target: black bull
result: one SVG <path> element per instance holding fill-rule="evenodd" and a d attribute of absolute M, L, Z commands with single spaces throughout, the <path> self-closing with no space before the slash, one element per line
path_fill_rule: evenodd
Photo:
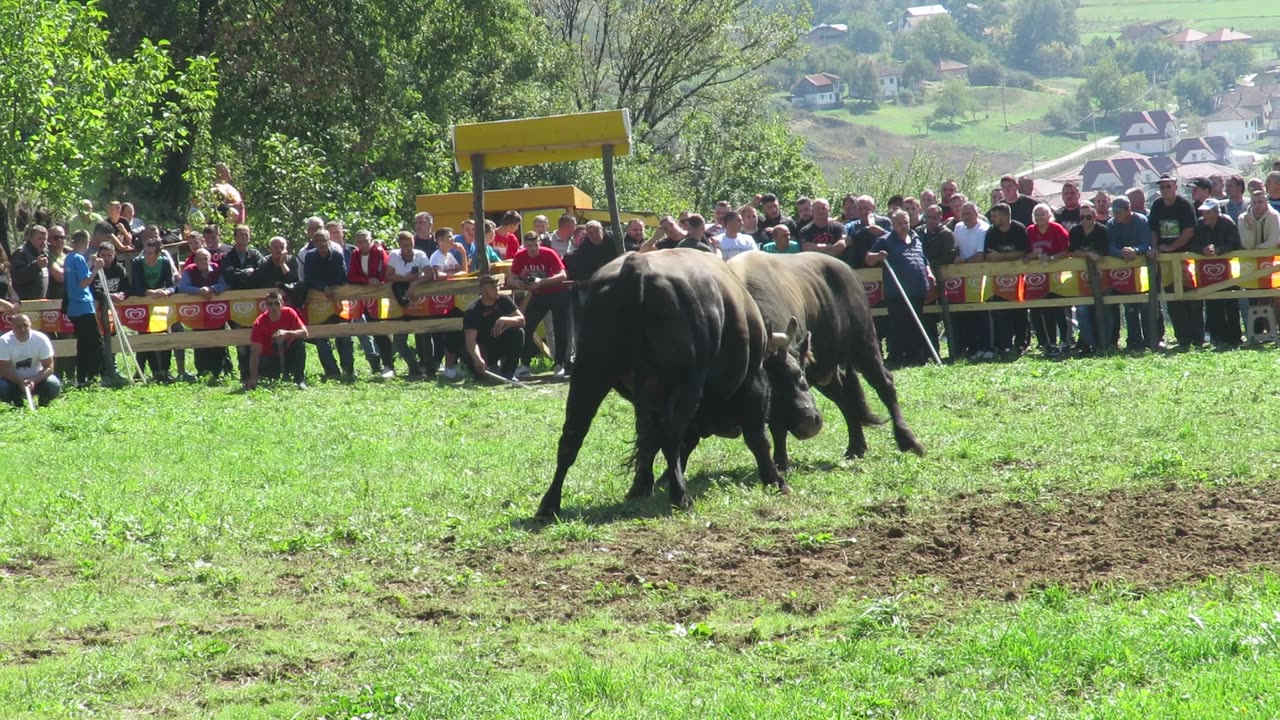
<path fill-rule="evenodd" d="M 862 283 L 847 264 L 818 252 L 784 255 L 751 252 L 739 254 L 726 265 L 746 286 L 767 324 L 799 318 L 799 332 L 811 334 L 812 361 L 806 365 L 807 381 L 839 406 L 849 432 L 846 458 L 861 458 L 868 449 L 862 425 L 884 423 L 869 411 L 864 390 L 857 374 L 861 372 L 890 413 L 898 449 L 923 455 L 923 448 L 903 420 L 891 374 L 884 367 L 870 309 Z M 776 466 L 787 469 L 786 427 L 771 424 Z"/>
<path fill-rule="evenodd" d="M 636 419 L 635 478 L 627 499 L 647 496 L 654 490 L 653 461 L 660 450 L 666 459 L 671 504 L 689 506 L 683 463 L 701 436 L 741 434 L 755 459 L 762 482 L 786 489 L 771 457 L 765 424 L 784 428 L 804 439 L 819 432 L 822 421 L 807 385 L 803 364 L 808 354 L 808 336 L 794 331 L 798 322 L 788 317 L 790 333 L 771 333 L 746 289 L 717 256 L 693 250 L 670 250 L 645 254 L 629 253 L 611 262 L 591 277 L 558 450 L 556 474 L 540 505 L 537 516 L 548 519 L 560 513 L 563 482 L 578 453 L 601 402 L 614 389 L 634 404 Z"/>

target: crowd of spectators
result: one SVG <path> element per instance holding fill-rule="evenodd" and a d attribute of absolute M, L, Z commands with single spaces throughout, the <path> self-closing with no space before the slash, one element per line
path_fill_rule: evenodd
<path fill-rule="evenodd" d="M 237 371 L 244 387 L 254 387 L 264 372 L 303 384 L 304 342 L 314 344 L 324 379 L 353 382 L 356 343 L 375 378 L 395 377 L 397 355 L 407 379 L 478 377 L 528 377 L 537 349 L 533 331 L 547 322 L 554 376 L 571 374 L 585 289 L 582 282 L 624 250 L 642 253 L 689 247 L 728 259 L 745 252 L 829 254 L 858 269 L 888 265 L 897 281 L 883 283 L 887 316 L 876 321 L 891 365 L 920 364 L 940 349 L 937 314 L 924 315 L 923 335 L 914 321 L 936 283 L 934 268 L 957 263 L 1000 261 L 1047 261 L 1068 256 L 1135 258 L 1179 251 L 1213 257 L 1239 249 L 1280 248 L 1280 171 L 1279 167 L 1261 180 L 1199 178 L 1182 189 L 1171 174 L 1159 178 L 1157 196 L 1149 200 L 1141 187 L 1113 197 L 1101 191 L 1087 200 L 1073 183 L 1065 184 L 1056 207 L 1031 197 L 1031 179 L 1004 176 L 983 210 L 950 179 L 912 196 L 887 198 L 883 215 L 875 197 L 844 195 L 837 215 L 826 198 L 796 198 L 788 216 L 776 196 L 762 193 L 740 208 L 718 201 L 707 219 L 695 211 L 662 217 L 652 233 L 639 218 L 627 222 L 621 243 L 615 244 L 598 221 L 582 224 L 572 215 L 533 218 L 533 230 L 520 235 L 525 219 L 515 211 L 482 223 L 488 262 L 510 261 L 505 294 L 487 280 L 471 306 L 443 311 L 463 320 L 464 331 L 311 338 L 298 313 L 309 290 L 332 296 L 341 285 L 389 285 L 394 300 L 406 305 L 415 286 L 470 271 L 477 259 L 476 224 L 468 219 L 457 228 L 436 228 L 430 213 L 417 213 L 410 229 L 384 241 L 361 229 L 349 244 L 343 222 L 312 217 L 305 224 L 302 249 L 294 255 L 285 236 L 270 237 L 264 253 L 254 247 L 251 227 L 236 223 L 228 245 L 217 223 L 185 232 L 181 244 L 166 246 L 157 227 L 144 224 L 128 203 L 111 203 L 104 218 L 86 201 L 66 223 L 29 224 L 0 284 L 1 310 L 18 313 L 21 300 L 58 299 L 75 330 L 76 358 L 59 359 L 59 369 L 79 385 L 121 383 L 102 307 L 130 296 L 163 297 L 179 293 L 210 298 L 230 289 L 273 290 L 267 311 L 254 323 L 251 343 L 232 352 L 219 348 L 195 350 L 189 367 L 185 351 L 141 353 L 138 361 L 157 381 L 212 379 Z M 1091 303 L 1077 306 L 956 313 L 948 344 L 952 359 L 986 360 L 1023 354 L 1034 340 L 1045 356 L 1083 355 L 1119 347 L 1122 324 L 1129 350 L 1165 345 L 1163 316 L 1150 323 L 1147 304 L 1107 305 L 1107 337 Z M 1240 346 L 1243 300 L 1169 301 L 1166 309 L 1178 347 L 1222 346 Z M 7 342 L 30 354 L 32 344 L 9 333 L 0 343 L 0 391 L 16 403 L 20 377 L 6 354 Z M 26 374 L 41 374 L 38 351 Z M 377 319 L 371 314 L 358 314 L 351 323 Z"/>

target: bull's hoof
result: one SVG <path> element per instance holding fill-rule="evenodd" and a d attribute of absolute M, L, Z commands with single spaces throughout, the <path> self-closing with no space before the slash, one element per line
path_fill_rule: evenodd
<path fill-rule="evenodd" d="M 851 460 L 861 459 L 865 456 L 867 449 L 866 447 L 857 447 L 851 446 L 846 449 L 845 458 Z"/>
<path fill-rule="evenodd" d="M 775 466 L 780 473 L 784 473 L 788 472 L 793 468 L 788 458 L 775 458 L 774 460 Z"/>
<path fill-rule="evenodd" d="M 784 481 L 779 481 L 776 487 L 779 494 L 782 495 L 789 495 L 791 491 L 790 486 Z"/>
<path fill-rule="evenodd" d="M 654 495 L 654 485 L 646 485 L 633 484 L 625 496 L 625 500 L 629 502 L 648 498 Z"/>
<path fill-rule="evenodd" d="M 540 505 L 538 510 L 534 516 L 536 520 L 544 522 L 550 522 L 556 520 L 561 510 L 559 504 L 550 504 L 545 502 Z"/>
<path fill-rule="evenodd" d="M 691 510 L 693 506 L 693 498 L 687 494 L 679 498 L 672 498 L 671 505 L 674 508 L 681 510 Z"/>
<path fill-rule="evenodd" d="M 903 431 L 905 432 L 895 433 L 899 450 L 905 452 L 911 452 L 918 456 L 923 457 L 925 454 L 925 450 L 911 431 Z"/>

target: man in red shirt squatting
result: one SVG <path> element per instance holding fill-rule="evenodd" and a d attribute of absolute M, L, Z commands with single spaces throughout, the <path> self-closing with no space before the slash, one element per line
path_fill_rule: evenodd
<path fill-rule="evenodd" d="M 267 310 L 254 321 L 250 337 L 251 343 L 248 378 L 244 385 L 244 390 L 252 390 L 257 384 L 259 377 L 278 378 L 286 371 L 301 390 L 307 388 L 304 381 L 305 363 L 305 347 L 303 341 L 308 338 L 308 331 L 297 312 L 292 308 L 284 306 L 279 292 L 271 291 L 266 297 Z"/>

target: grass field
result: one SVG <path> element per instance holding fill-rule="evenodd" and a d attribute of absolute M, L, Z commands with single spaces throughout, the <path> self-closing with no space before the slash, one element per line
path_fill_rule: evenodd
<path fill-rule="evenodd" d="M 709 440 L 689 463 L 695 510 L 672 514 L 662 492 L 650 501 L 624 505 L 631 407 L 608 400 L 566 485 L 564 519 L 546 527 L 529 520 L 553 469 L 565 387 L 533 391 L 395 383 L 236 393 L 198 386 L 74 392 L 36 415 L 0 410 L 7 430 L 0 445 L 0 717 L 657 718 L 1219 718 L 1280 716 L 1280 523 L 1279 350 L 916 368 L 897 373 L 907 418 L 930 452 L 924 459 L 897 453 L 887 428 L 873 428 L 866 460 L 843 462 L 844 424 L 824 401 L 829 428 L 809 443 L 793 443 L 792 495 L 780 497 L 760 489 L 741 441 Z"/>
<path fill-rule="evenodd" d="M 1233 27 L 1239 31 L 1252 34 L 1257 30 L 1280 31 L 1280 7 L 1251 0 L 1214 0 L 1207 2 L 1200 0 L 1137 0 L 1130 2 L 1117 2 L 1113 0 L 1081 0 L 1077 13 L 1083 32 L 1117 31 L 1132 23 L 1174 20 L 1207 33 L 1222 27 Z"/>
<path fill-rule="evenodd" d="M 976 87 L 972 89 L 980 109 L 972 116 L 957 123 L 932 126 L 925 135 L 920 121 L 934 111 L 931 103 L 909 106 L 885 103 L 872 110 L 857 106 L 817 112 L 817 116 L 841 120 L 856 128 L 869 127 L 904 137 L 910 143 L 953 148 L 968 155 L 979 153 L 984 157 L 998 160 L 1001 166 L 992 168 L 998 173 L 1015 171 L 1034 160 L 1040 162 L 1073 152 L 1081 146 L 1080 142 L 1060 135 L 1044 134 L 1041 118 L 1061 96 L 1054 93 L 1005 88 L 1002 104 L 1001 89 L 997 87 Z M 1048 83 L 1069 92 L 1073 86 L 1071 79 L 1059 79 Z"/>

